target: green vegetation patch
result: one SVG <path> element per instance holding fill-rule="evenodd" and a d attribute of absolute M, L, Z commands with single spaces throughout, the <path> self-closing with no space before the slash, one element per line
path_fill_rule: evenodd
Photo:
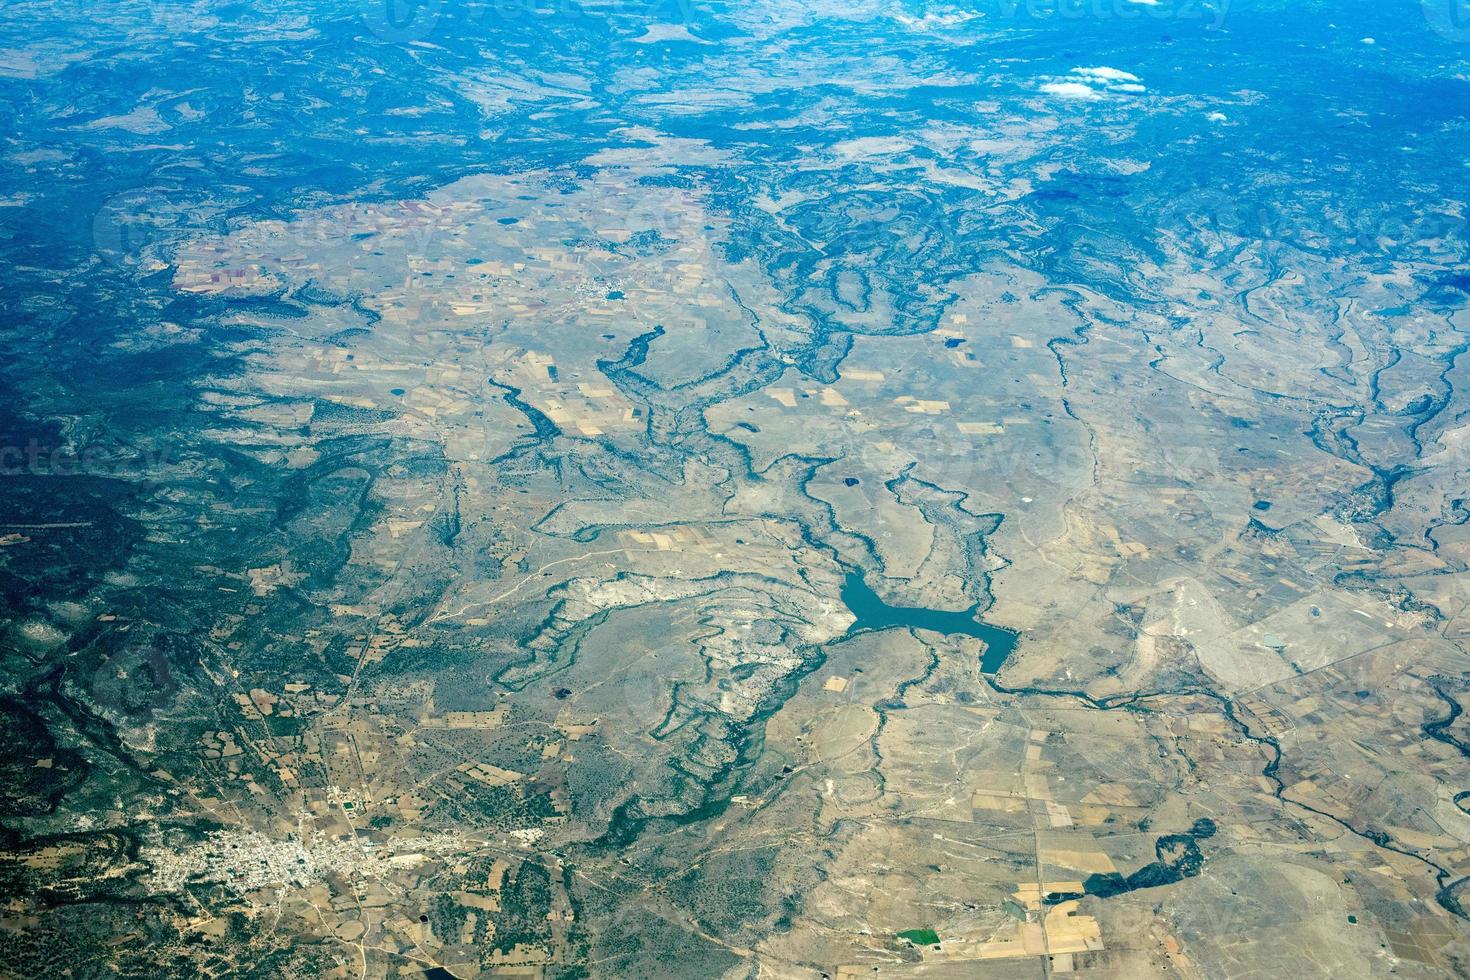
<path fill-rule="evenodd" d="M 518 944 L 534 945 L 547 943 L 553 936 L 547 918 L 552 902 L 551 876 L 547 868 L 536 860 L 524 861 L 501 892 L 502 909 L 494 938 L 494 948 L 508 953 Z"/>

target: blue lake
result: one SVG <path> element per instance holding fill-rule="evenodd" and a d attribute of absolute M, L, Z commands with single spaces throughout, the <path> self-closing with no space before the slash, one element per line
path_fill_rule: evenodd
<path fill-rule="evenodd" d="M 850 633 L 899 627 L 923 629 L 950 635 L 959 634 L 978 638 L 984 646 L 981 661 L 981 672 L 992 674 L 999 670 L 1015 647 L 1020 637 L 1017 632 L 981 622 L 976 618 L 978 607 L 963 611 L 947 611 L 918 607 L 894 606 L 885 603 L 866 583 L 862 575 L 854 572 L 846 576 L 839 596 L 856 618 Z"/>

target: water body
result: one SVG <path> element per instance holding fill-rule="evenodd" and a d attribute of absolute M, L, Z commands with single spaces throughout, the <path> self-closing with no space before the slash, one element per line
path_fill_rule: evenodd
<path fill-rule="evenodd" d="M 1090 895 L 1107 898 L 1146 888 L 1151 888 L 1174 884 L 1186 878 L 1199 876 L 1205 861 L 1197 841 L 1212 838 L 1217 831 L 1216 823 L 1208 817 L 1197 819 L 1188 832 L 1161 836 L 1155 842 L 1156 860 L 1125 877 L 1116 872 L 1092 874 L 1083 882 L 1083 892 L 1048 892 L 1043 899 L 1044 904 L 1052 905 Z"/>
<path fill-rule="evenodd" d="M 981 622 L 977 618 L 978 606 L 964 611 L 945 611 L 926 608 L 888 605 L 868 586 L 860 573 L 853 572 L 846 576 L 839 596 L 856 618 L 850 633 L 899 627 L 919 628 L 946 634 L 960 634 L 978 638 L 984 645 L 981 661 L 981 672 L 992 674 L 999 670 L 1015 647 L 1020 635 L 1013 631 Z"/>

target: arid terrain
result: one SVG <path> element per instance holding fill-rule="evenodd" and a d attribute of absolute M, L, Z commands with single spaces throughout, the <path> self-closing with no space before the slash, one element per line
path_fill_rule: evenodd
<path fill-rule="evenodd" d="M 1465 44 L 1427 14 L 1407 28 L 1374 13 L 1207 6 L 1076 16 L 898 5 L 596 6 L 511 13 L 444 2 L 386 22 L 375 12 L 190 7 L 172 14 L 22 3 L 1 14 L 0 84 L 12 90 L 4 171 L 4 457 L 0 469 L 1 975 L 87 977 L 1338 977 L 1470 975 L 1470 547 L 1465 174 L 1470 97 Z"/>

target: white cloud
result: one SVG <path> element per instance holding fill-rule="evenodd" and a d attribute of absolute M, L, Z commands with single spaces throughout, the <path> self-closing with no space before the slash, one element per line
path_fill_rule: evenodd
<path fill-rule="evenodd" d="M 1131 82 L 1135 83 L 1140 81 L 1139 76 L 1111 67 L 1103 66 L 1087 68 L 1081 67 L 1072 69 L 1072 74 L 1081 77 L 1116 82 Z"/>
<path fill-rule="evenodd" d="M 955 11 L 951 9 L 943 13 L 931 12 L 927 14 L 922 18 L 917 18 L 904 14 L 898 14 L 893 18 L 904 26 L 921 30 L 937 27 L 949 27 L 959 25 L 982 16 L 980 13 Z"/>
<path fill-rule="evenodd" d="M 1097 67 L 1079 67 L 1072 69 L 1068 76 L 1047 81 L 1040 86 L 1041 92 L 1060 98 L 1076 100 L 1096 100 L 1108 95 L 1143 95 L 1147 90 L 1136 75 L 1111 67 L 1101 66 Z"/>
<path fill-rule="evenodd" d="M 1040 90 L 1048 94 L 1065 99 L 1092 100 L 1100 98 L 1100 94 L 1090 86 L 1079 82 L 1050 82 L 1042 85 Z"/>

